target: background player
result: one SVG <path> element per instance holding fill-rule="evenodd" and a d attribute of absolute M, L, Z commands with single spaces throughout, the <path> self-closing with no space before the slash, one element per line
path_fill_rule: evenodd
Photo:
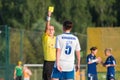
<path fill-rule="evenodd" d="M 24 66 L 23 70 L 23 74 L 24 80 L 30 80 L 30 77 L 32 74 L 31 70 L 26 66 Z"/>
<path fill-rule="evenodd" d="M 115 59 L 112 55 L 111 53 L 112 49 L 111 48 L 107 48 L 104 50 L 106 57 L 107 55 L 107 58 L 104 64 L 103 64 L 107 69 L 107 80 L 115 80 L 115 68 L 114 68 L 116 64 L 116 60 Z"/>
<path fill-rule="evenodd" d="M 19 61 L 17 66 L 15 67 L 14 74 L 14 79 L 17 80 L 22 80 L 23 70 L 22 63 L 23 62 Z"/>
<path fill-rule="evenodd" d="M 98 49 L 97 51 L 97 47 L 91 47 L 90 49 L 91 53 L 87 56 L 87 72 L 88 80 L 98 80 L 97 73 L 97 66 L 96 68 L 97 63 L 100 63 L 101 62 L 101 58 L 100 57 L 96 58 L 95 54 L 96 56 Z"/>
<path fill-rule="evenodd" d="M 56 37 L 54 35 L 55 31 L 54 30 L 54 26 L 51 26 L 50 24 L 51 14 L 53 14 L 49 11 L 48 10 L 48 14 L 47 18 L 45 31 L 42 37 L 42 42 L 44 54 L 44 58 L 43 73 L 43 80 L 51 80 L 51 76 L 52 68 L 53 68 L 56 57 L 56 53 L 55 44 Z"/>
<path fill-rule="evenodd" d="M 56 53 L 57 55 L 56 60 L 52 74 L 52 80 L 60 80 L 58 79 L 65 80 L 74 80 L 74 63 L 75 53 L 74 53 L 76 50 L 77 62 L 77 70 L 79 70 L 80 66 L 80 48 L 81 50 L 78 38 L 70 33 L 71 30 L 73 26 L 73 23 L 70 21 L 65 21 L 63 24 L 63 29 L 64 33 L 60 35 L 57 36 L 56 43 L 56 50 L 57 48 Z"/>

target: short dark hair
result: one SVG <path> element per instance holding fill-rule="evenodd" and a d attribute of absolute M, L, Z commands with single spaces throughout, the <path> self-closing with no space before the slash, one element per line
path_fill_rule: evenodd
<path fill-rule="evenodd" d="M 96 47 L 91 47 L 90 50 L 92 51 L 94 51 L 98 48 Z"/>
<path fill-rule="evenodd" d="M 72 28 L 73 27 L 73 23 L 71 21 L 67 20 L 65 22 L 64 20 L 63 26 L 65 30 L 68 30 Z"/>

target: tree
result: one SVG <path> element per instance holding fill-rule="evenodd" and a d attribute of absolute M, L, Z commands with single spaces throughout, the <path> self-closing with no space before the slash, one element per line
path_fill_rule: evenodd
<path fill-rule="evenodd" d="M 73 31 L 74 32 L 86 33 L 86 29 L 88 25 L 92 25 L 90 24 L 91 20 L 91 17 L 88 11 L 87 3 L 86 0 L 71 0 L 73 1 L 69 0 L 58 0 L 56 1 L 57 0 L 54 1 L 55 7 L 55 17 L 57 20 L 58 21 L 61 23 L 62 23 L 66 20 L 70 20 L 73 21 L 74 24 Z"/>
<path fill-rule="evenodd" d="M 73 20 L 75 28 L 74 27 L 74 31 L 82 33 L 86 33 L 86 30 L 88 26 L 91 26 L 91 17 L 89 12 L 88 11 L 87 1 L 85 0 L 74 0 L 73 2 L 72 0 L 73 7 L 72 5 L 71 12 L 72 20 Z"/>
<path fill-rule="evenodd" d="M 117 22 L 116 26 L 118 26 L 119 28 L 120 24 L 120 0 L 116 0 L 116 3 L 114 5 L 116 6 L 114 7 L 117 12 L 116 19 L 117 17 Z"/>
<path fill-rule="evenodd" d="M 3 19 L 4 24 L 11 25 L 9 26 L 16 28 L 14 27 L 20 28 L 31 29 L 33 24 L 38 21 L 41 17 L 43 19 L 47 10 L 48 7 L 51 3 L 51 1 L 47 0 L 0 0 L 0 16 L 1 20 Z M 1 24 L 3 24 L 2 22 Z"/>
<path fill-rule="evenodd" d="M 116 25 L 116 20 L 117 22 L 116 15 L 116 10 L 114 8 L 115 0 L 108 0 L 110 1 L 106 0 L 88 0 L 89 5 L 89 9 L 92 17 L 92 21 L 95 25 L 96 26 L 112 26 Z"/>

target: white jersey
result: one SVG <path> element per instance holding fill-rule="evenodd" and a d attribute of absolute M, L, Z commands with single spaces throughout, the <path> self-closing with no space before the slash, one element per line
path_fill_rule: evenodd
<path fill-rule="evenodd" d="M 75 51 L 80 51 L 81 50 L 78 38 L 75 36 L 69 33 L 63 33 L 65 34 L 58 35 L 56 39 L 56 48 L 59 48 L 61 50 L 60 59 L 60 66 L 62 67 L 62 71 L 72 71 L 74 68 L 74 63 L 75 55 Z"/>

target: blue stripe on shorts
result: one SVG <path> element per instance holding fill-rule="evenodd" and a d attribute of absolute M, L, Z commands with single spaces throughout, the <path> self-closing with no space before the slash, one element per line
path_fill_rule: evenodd
<path fill-rule="evenodd" d="M 59 80 L 68 79 L 74 79 L 74 68 L 73 70 L 68 72 L 69 71 L 65 71 L 61 72 L 57 70 L 59 69 L 55 68 L 53 68 L 51 77 L 54 78 L 61 79 Z"/>

